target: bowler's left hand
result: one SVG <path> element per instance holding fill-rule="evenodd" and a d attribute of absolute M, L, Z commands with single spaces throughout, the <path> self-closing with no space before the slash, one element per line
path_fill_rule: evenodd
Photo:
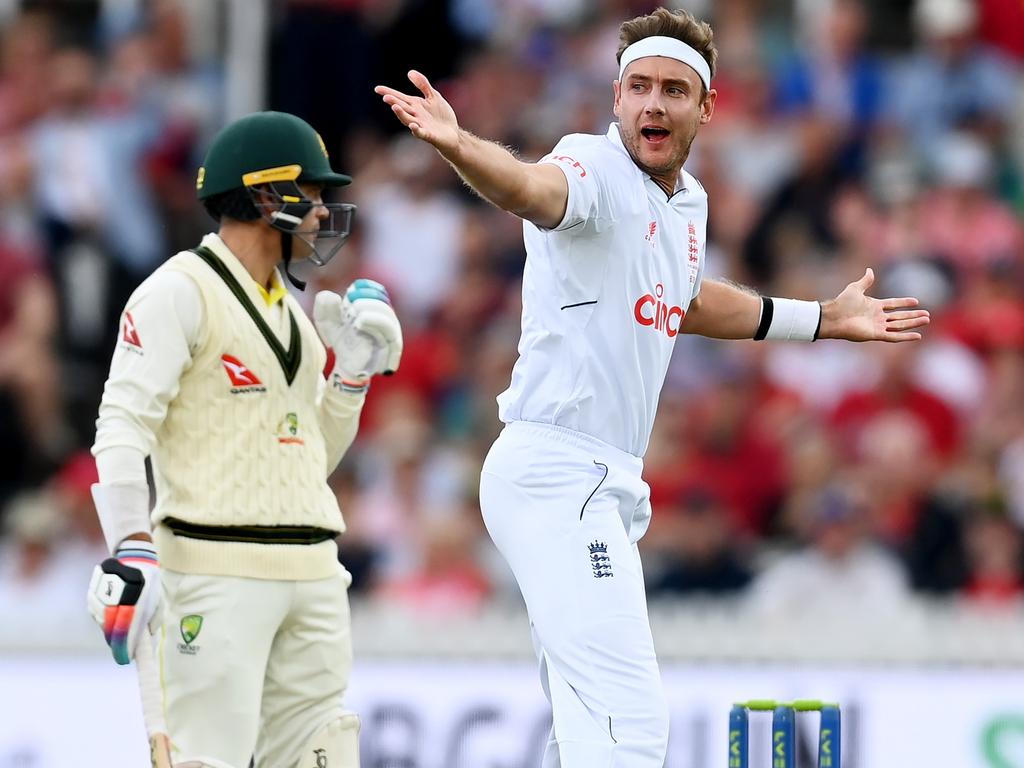
<path fill-rule="evenodd" d="M 890 342 L 919 341 L 923 336 L 917 331 L 930 323 L 929 310 L 916 309 L 920 301 L 912 297 L 877 299 L 865 294 L 874 282 L 873 270 L 868 268 L 862 278 L 850 284 L 834 299 L 822 303 L 821 325 L 818 338 L 832 338 L 858 342 L 876 340 Z"/>

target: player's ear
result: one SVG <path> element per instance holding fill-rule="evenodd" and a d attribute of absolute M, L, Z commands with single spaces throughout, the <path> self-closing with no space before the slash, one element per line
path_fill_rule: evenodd
<path fill-rule="evenodd" d="M 266 206 L 279 202 L 272 193 L 268 185 L 264 184 L 260 184 L 252 187 L 250 187 L 253 200 L 257 205 Z"/>
<path fill-rule="evenodd" d="M 709 122 L 712 116 L 717 96 L 717 91 L 714 89 L 710 89 L 707 93 L 701 106 L 700 124 L 705 124 Z"/>
<path fill-rule="evenodd" d="M 613 113 L 616 117 L 620 117 L 620 109 L 621 85 L 619 80 L 615 80 L 613 83 L 613 93 L 614 97 L 613 102 Z"/>

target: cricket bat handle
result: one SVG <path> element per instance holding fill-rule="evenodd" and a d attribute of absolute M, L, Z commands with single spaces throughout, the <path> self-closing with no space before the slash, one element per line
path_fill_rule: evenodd
<path fill-rule="evenodd" d="M 173 768 L 170 752 L 170 742 L 163 713 L 162 696 L 158 670 L 153 651 L 151 634 L 146 630 L 139 640 L 135 655 L 135 661 L 141 699 L 144 723 L 149 740 L 152 768 Z"/>

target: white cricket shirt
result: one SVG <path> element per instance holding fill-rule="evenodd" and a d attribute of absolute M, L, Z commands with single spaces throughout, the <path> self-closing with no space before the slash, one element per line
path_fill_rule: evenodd
<path fill-rule="evenodd" d="M 699 293 L 704 265 L 708 207 L 706 193 L 694 177 L 682 170 L 671 198 L 635 164 L 622 143 L 617 123 L 612 123 L 606 135 L 568 134 L 542 162 L 556 164 L 564 172 L 569 186 L 566 216 L 550 231 L 524 221 L 524 238 L 527 255 L 523 281 L 522 332 L 510 387 L 498 397 L 499 416 L 503 422 L 528 421 L 553 424 L 590 435 L 640 458 L 645 453 L 678 329 L 693 298 Z"/>

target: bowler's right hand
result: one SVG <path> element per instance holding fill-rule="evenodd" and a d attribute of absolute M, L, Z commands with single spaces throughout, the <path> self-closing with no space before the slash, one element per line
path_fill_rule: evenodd
<path fill-rule="evenodd" d="M 118 547 L 114 557 L 108 558 L 94 568 L 87 595 L 89 611 L 102 630 L 116 662 L 122 665 L 129 664 L 134 657 L 137 645 L 148 624 L 152 631 L 159 627 L 158 610 L 161 598 L 159 568 L 155 546 L 150 541 L 127 539 Z"/>
<path fill-rule="evenodd" d="M 428 142 L 437 148 L 445 156 L 455 151 L 459 142 L 459 128 L 455 112 L 446 100 L 431 85 L 428 79 L 422 73 L 411 69 L 408 73 L 409 81 L 421 92 L 422 97 L 408 95 L 389 87 L 378 85 L 374 90 L 392 110 L 398 118 L 410 131 L 414 136 Z"/>

